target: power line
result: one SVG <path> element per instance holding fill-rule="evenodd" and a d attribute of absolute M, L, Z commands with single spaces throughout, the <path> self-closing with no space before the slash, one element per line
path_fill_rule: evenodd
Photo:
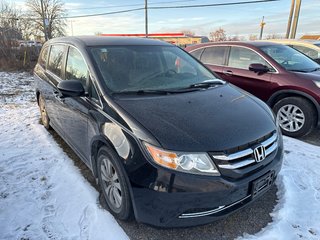
<path fill-rule="evenodd" d="M 280 0 L 257 0 L 255 1 L 234 2 L 226 3 L 208 4 L 191 5 L 175 6 L 167 6 L 163 7 L 159 6 L 153 7 L 149 7 L 149 9 L 168 9 L 185 8 L 192 8 L 209 7 L 224 6 L 235 5 L 252 4 L 268 2 L 273 2 L 278 1 Z"/>
<path fill-rule="evenodd" d="M 94 14 L 80 15 L 76 16 L 72 16 L 60 17 L 64 19 L 76 18 L 93 17 L 95 16 L 110 15 L 124 13 L 138 11 L 146 9 L 142 7 L 143 8 L 138 8 L 125 10 L 109 12 L 105 13 Z"/>
<path fill-rule="evenodd" d="M 227 6 L 236 5 L 253 4 L 271 2 L 280 1 L 278 0 L 254 0 L 256 1 L 252 1 L 232 2 L 224 3 L 206 4 L 190 5 L 170 6 L 165 6 L 161 7 L 161 6 L 152 7 L 148 7 L 148 9 L 155 9 L 153 10 L 160 9 L 168 9 L 187 8 L 193 8 L 210 7 Z M 71 16 L 61 17 L 65 19 L 73 18 L 77 18 L 90 17 L 108 15 L 123 13 L 138 11 L 146 9 L 142 7 L 140 8 L 130 9 L 126 10 L 109 12 L 96 14 L 92 14 L 73 16 Z"/>
<path fill-rule="evenodd" d="M 190 5 L 170 6 L 162 6 L 164 7 L 158 6 L 152 7 L 148 7 L 148 9 L 158 10 L 159 9 L 167 9 L 188 8 L 193 8 L 210 7 L 229 6 L 234 5 L 255 4 L 262 3 L 280 1 L 278 0 L 254 0 L 256 1 L 252 1 L 232 2 L 224 3 L 204 4 Z M 146 8 L 142 7 L 140 8 L 136 8 L 124 10 L 108 12 L 103 13 L 91 14 L 82 15 L 70 16 L 61 17 L 60 19 L 64 19 L 81 18 L 99 16 L 109 15 L 125 13 L 138 11 L 145 10 L 145 9 Z M 33 20 L 40 19 L 38 18 L 34 18 L 31 17 L 27 18 L 19 18 L 22 19 L 28 19 Z M 1 18 L 6 18 L 4 17 L 0 17 Z"/>
<path fill-rule="evenodd" d="M 139 6 L 144 6 L 144 4 L 130 4 L 128 5 L 107 6 L 93 7 L 89 7 L 77 8 L 67 9 L 68 11 L 81 10 L 92 10 L 97 9 L 114 8 L 130 7 Z M 186 2 L 190 2 L 199 1 L 197 0 L 177 0 L 179 1 L 175 1 L 157 2 L 148 2 L 148 5 L 158 5 L 174 3 Z"/>

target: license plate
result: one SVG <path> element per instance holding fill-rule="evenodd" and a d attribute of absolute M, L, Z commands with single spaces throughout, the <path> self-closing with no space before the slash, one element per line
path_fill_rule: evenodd
<path fill-rule="evenodd" d="M 264 175 L 252 182 L 252 198 L 254 198 L 262 194 L 267 191 L 274 182 L 275 178 L 275 176 L 274 172 L 268 172 L 268 173 Z"/>

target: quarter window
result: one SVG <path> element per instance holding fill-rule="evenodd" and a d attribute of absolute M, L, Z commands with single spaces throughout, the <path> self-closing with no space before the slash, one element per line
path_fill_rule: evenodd
<path fill-rule="evenodd" d="M 201 52 L 202 54 L 203 49 L 200 49 L 190 52 L 191 55 L 200 60 Z"/>
<path fill-rule="evenodd" d="M 66 49 L 66 47 L 62 45 L 53 45 L 51 48 L 50 53 L 48 67 L 49 70 L 53 73 L 60 77 L 61 77 L 61 73 L 63 62 L 64 53 Z"/>
<path fill-rule="evenodd" d="M 74 80 L 78 80 L 82 82 L 83 86 L 86 86 L 86 82 L 88 74 L 88 70 L 85 61 L 82 56 L 78 50 L 70 46 L 67 59 L 66 72 L 66 79 L 68 80 L 72 79 Z"/>
<path fill-rule="evenodd" d="M 201 57 L 201 61 L 207 64 L 218 65 L 225 65 L 225 55 L 226 57 L 228 47 L 224 46 L 218 46 L 214 47 L 209 47 L 205 49 Z"/>
<path fill-rule="evenodd" d="M 41 51 L 41 55 L 39 59 L 39 64 L 43 67 L 45 68 L 47 60 L 48 52 L 48 48 L 47 46 Z"/>
<path fill-rule="evenodd" d="M 232 47 L 230 53 L 230 55 L 228 65 L 230 67 L 244 69 L 248 70 L 251 63 L 259 63 L 264 65 L 272 69 L 272 68 L 263 58 L 253 51 L 249 49 L 245 48 L 236 47 Z"/>

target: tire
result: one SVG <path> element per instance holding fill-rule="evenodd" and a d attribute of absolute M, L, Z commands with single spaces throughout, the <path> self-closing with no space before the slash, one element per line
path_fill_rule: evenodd
<path fill-rule="evenodd" d="M 48 116 L 46 108 L 45 101 L 42 95 L 40 93 L 39 98 L 39 107 L 41 119 L 41 122 L 44 127 L 49 130 L 50 128 L 50 120 Z"/>
<path fill-rule="evenodd" d="M 117 218 L 121 220 L 130 220 L 133 215 L 132 204 L 129 189 L 128 183 L 125 171 L 121 164 L 119 156 L 112 150 L 104 146 L 99 149 L 97 157 L 97 168 L 99 184 L 107 206 L 108 210 Z"/>
<path fill-rule="evenodd" d="M 308 134 L 312 131 L 316 124 L 316 111 L 313 105 L 307 100 L 303 98 L 299 97 L 287 97 L 279 101 L 274 105 L 273 110 L 276 116 L 276 119 L 284 135 L 292 137 L 301 137 Z"/>

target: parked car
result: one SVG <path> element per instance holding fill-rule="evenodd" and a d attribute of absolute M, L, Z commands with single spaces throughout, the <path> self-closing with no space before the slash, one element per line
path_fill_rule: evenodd
<path fill-rule="evenodd" d="M 138 221 L 155 226 L 168 227 L 187 226 L 207 223 L 226 215 L 246 205 L 264 194 L 273 183 L 281 167 L 283 155 L 283 145 L 281 132 L 277 126 L 272 111 L 265 103 L 248 93 L 220 79 L 203 65 L 181 49 L 168 43 L 150 39 L 102 37 L 67 37 L 54 39 L 45 43 L 34 71 L 36 78 L 36 94 L 40 110 L 42 123 L 47 128 L 52 127 L 70 146 L 89 167 L 99 184 L 109 210 L 117 218 L 126 220 L 133 214 Z"/>
<path fill-rule="evenodd" d="M 34 47 L 32 46 L 37 47 L 41 47 L 42 45 L 43 44 L 39 41 L 36 41 L 31 40 L 27 41 L 27 46 L 30 47 Z"/>
<path fill-rule="evenodd" d="M 276 116 L 277 121 L 281 128 L 284 134 L 294 137 L 300 137 L 309 133 L 317 125 L 320 118 L 320 66 L 302 53 L 287 46 L 281 45 L 276 43 L 255 41 L 256 42 L 228 42 L 203 44 L 189 47 L 186 50 L 205 64 L 209 68 L 225 80 L 255 95 L 267 103 L 273 110 Z"/>
<path fill-rule="evenodd" d="M 271 39 L 273 40 L 269 40 L 269 41 L 277 43 L 286 45 L 291 47 L 303 53 L 318 63 L 320 63 L 320 41 L 305 41 L 301 40 L 285 39 Z"/>

